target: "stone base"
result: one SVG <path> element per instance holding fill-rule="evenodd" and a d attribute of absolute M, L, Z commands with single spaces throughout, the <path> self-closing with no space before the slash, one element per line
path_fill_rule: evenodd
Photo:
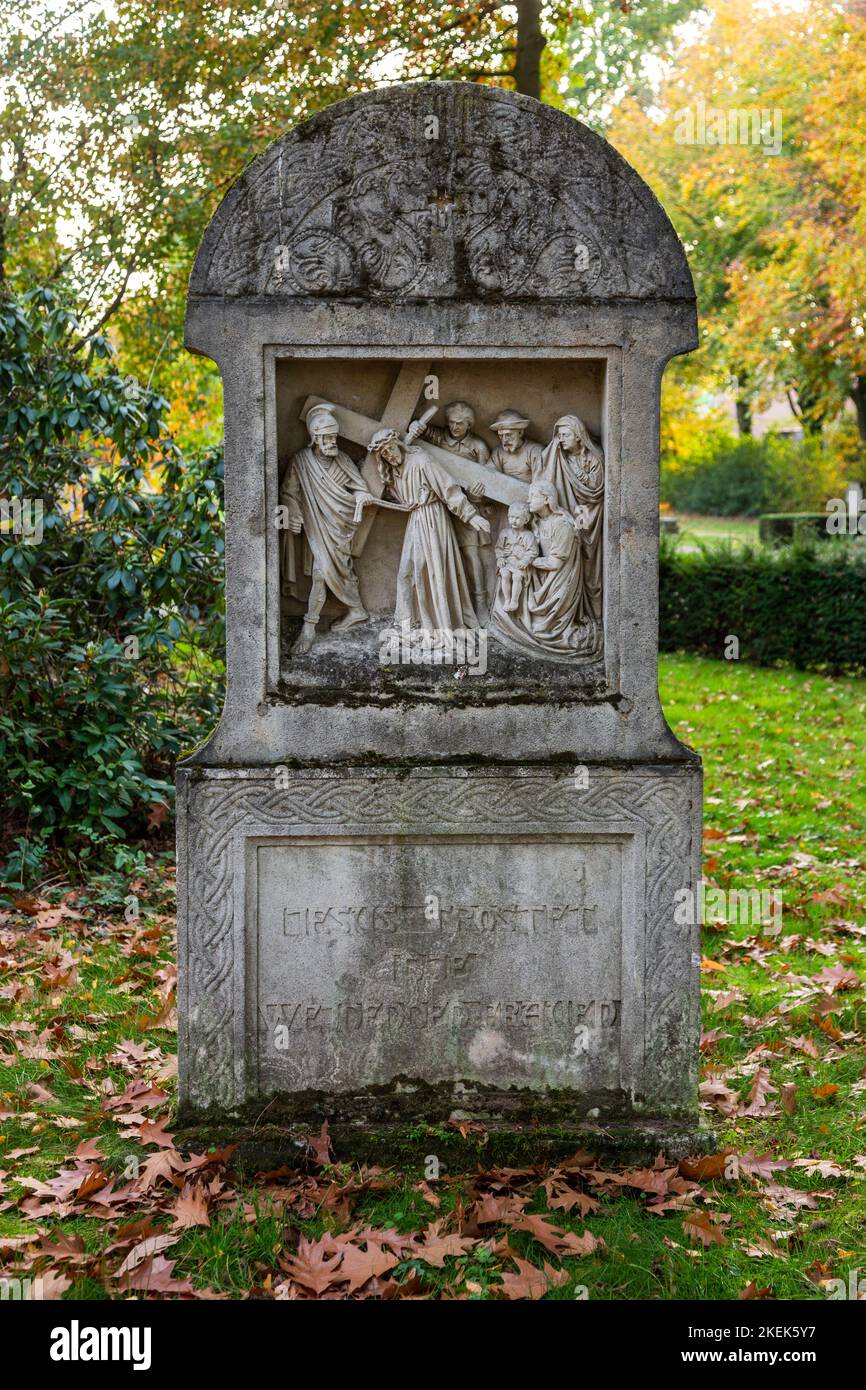
<path fill-rule="evenodd" d="M 715 1152 L 717 1142 L 713 1131 L 696 1120 L 689 1123 L 655 1119 L 637 1123 L 603 1126 L 591 1123 L 519 1127 L 497 1123 L 462 1134 L 458 1129 L 438 1124 L 373 1126 L 338 1122 L 329 1126 L 334 1161 L 375 1164 L 406 1169 L 423 1167 L 431 1153 L 437 1157 L 444 1173 L 466 1172 L 482 1168 L 529 1165 L 552 1166 L 580 1152 L 591 1154 L 601 1163 L 650 1164 L 661 1154 L 671 1162 Z M 230 1162 L 237 1171 L 246 1175 L 299 1164 L 306 1158 L 310 1134 L 318 1134 L 320 1127 L 282 1126 L 266 1123 L 250 1127 L 191 1127 L 175 1135 L 177 1145 L 185 1152 L 201 1152 L 214 1145 L 238 1144 Z"/>
<path fill-rule="evenodd" d="M 181 1114 L 186 1120 L 262 1112 L 291 1126 L 327 1117 L 360 1140 L 364 1127 L 440 1124 L 456 1110 L 476 1115 L 487 1125 L 566 1127 L 570 1146 L 585 1123 L 631 1132 L 658 1116 L 694 1135 L 698 1030 L 698 928 L 676 920 L 681 891 L 696 888 L 700 847 L 700 767 L 694 760 L 667 763 L 541 766 L 292 769 L 193 767 L 178 773 Z"/>
<path fill-rule="evenodd" d="M 446 706 L 458 699 L 464 705 L 484 705 L 525 700 L 580 704 L 609 699 L 603 658 L 593 657 L 562 664 L 506 651 L 489 630 L 468 635 L 455 651 L 439 651 L 438 658 L 412 662 L 399 644 L 402 660 L 394 662 L 391 633 L 401 645 L 404 635 L 393 628 L 393 614 L 385 612 L 373 616 L 369 622 L 344 631 L 320 631 L 310 652 L 302 658 L 291 654 L 292 645 L 300 630 L 300 619 L 287 623 L 279 695 L 284 701 L 328 700 L 393 707 L 411 699 Z"/>

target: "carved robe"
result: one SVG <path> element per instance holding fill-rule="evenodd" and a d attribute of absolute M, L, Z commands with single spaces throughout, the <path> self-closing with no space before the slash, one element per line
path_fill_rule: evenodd
<path fill-rule="evenodd" d="M 287 531 L 283 533 L 282 561 L 283 579 L 292 592 L 298 594 L 302 572 L 317 572 L 335 598 L 348 607 L 360 607 L 361 603 L 351 553 L 354 529 L 355 492 L 368 490 L 359 470 L 350 457 L 340 450 L 333 458 L 321 459 L 309 445 L 294 454 L 280 488 L 280 503 L 302 517 L 303 537 Z M 299 563 L 297 542 L 304 539 L 313 562 Z"/>
<path fill-rule="evenodd" d="M 504 646 L 523 655 L 536 658 L 540 656 L 557 661 L 570 661 L 585 654 L 587 633 L 581 630 L 580 613 L 582 594 L 580 545 L 571 520 L 560 511 L 535 522 L 534 530 L 542 556 L 555 559 L 558 565 L 553 570 L 528 569 L 529 582 L 523 590 L 516 610 L 509 612 L 504 609 L 501 587 L 497 592 L 491 617 L 491 630 Z"/>
<path fill-rule="evenodd" d="M 542 465 L 543 451 L 542 445 L 526 441 L 516 453 L 510 453 L 498 444 L 491 452 L 491 463 L 504 474 L 529 483 L 539 475 Z"/>
<path fill-rule="evenodd" d="M 498 565 L 500 569 L 507 567 L 515 572 L 525 570 L 539 553 L 538 543 L 532 531 L 528 529 L 516 530 L 507 525 L 498 535 L 495 550 Z"/>
<path fill-rule="evenodd" d="M 471 597 L 451 515 L 466 524 L 478 513 L 462 490 L 441 465 L 421 448 L 411 447 L 406 450 L 403 468 L 392 477 L 389 489 L 397 500 L 410 506 L 397 579 L 397 595 L 394 619 L 396 626 L 405 620 L 428 631 L 476 628 L 480 625 Z"/>
<path fill-rule="evenodd" d="M 581 527 L 580 544 L 582 555 L 582 592 L 579 612 L 581 621 L 600 620 L 602 615 L 602 581 L 603 559 L 602 553 L 604 498 L 604 464 L 601 458 L 584 449 L 575 454 L 566 452 L 555 438 L 545 451 L 540 476 L 542 480 L 552 482 L 556 488 L 559 505 L 574 518 L 582 518 L 585 524 Z"/>
<path fill-rule="evenodd" d="M 423 434 L 431 443 L 485 466 L 490 464 L 490 451 L 484 440 L 479 436 L 468 432 L 461 440 L 453 437 L 447 427 L 427 425 Z M 454 525 L 460 549 L 490 544 L 489 537 L 462 523 L 458 517 Z M 481 514 L 487 516 L 486 510 L 482 507 Z"/>

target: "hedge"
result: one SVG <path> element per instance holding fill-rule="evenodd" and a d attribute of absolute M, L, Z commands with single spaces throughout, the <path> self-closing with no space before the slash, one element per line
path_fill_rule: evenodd
<path fill-rule="evenodd" d="M 693 554 L 678 552 L 672 544 L 663 542 L 660 557 L 660 648 L 664 651 L 688 650 L 717 657 L 724 656 L 728 637 L 738 637 L 738 658 L 762 665 L 789 663 L 800 669 L 854 674 L 866 672 L 866 557 L 861 546 L 842 539 L 817 546 L 794 546 L 779 550 L 722 547 Z"/>
<path fill-rule="evenodd" d="M 835 539 L 835 533 L 828 530 L 828 512 L 795 512 L 766 514 L 759 517 L 759 536 L 762 543 L 779 545 L 806 540 L 812 537 L 819 540 Z"/>

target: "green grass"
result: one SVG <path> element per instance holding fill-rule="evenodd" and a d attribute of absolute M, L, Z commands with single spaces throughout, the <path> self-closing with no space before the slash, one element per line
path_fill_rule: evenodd
<path fill-rule="evenodd" d="M 706 1181 L 703 1209 L 723 1226 L 725 1244 L 704 1250 L 684 1234 L 682 1210 L 649 1216 L 644 1197 L 621 1189 L 591 1189 L 601 1206 L 586 1218 L 556 1210 L 548 1215 L 561 1230 L 590 1231 L 606 1244 L 590 1256 L 563 1260 L 569 1281 L 546 1296 L 572 1300 L 584 1286 L 591 1299 L 731 1299 L 752 1282 L 783 1299 L 825 1298 L 815 1280 L 866 1268 L 866 1058 L 862 988 L 808 996 L 803 985 L 824 968 L 839 965 L 866 979 L 866 938 L 853 930 L 866 924 L 863 834 L 866 817 L 866 682 L 767 670 L 688 656 L 669 656 L 659 666 L 663 703 L 674 732 L 704 756 L 706 877 L 720 888 L 781 890 L 784 906 L 781 936 L 771 936 L 754 924 L 710 923 L 704 930 L 705 1029 L 720 1033 L 702 1057 L 703 1073 L 718 1072 L 744 1098 L 757 1066 L 767 1066 L 774 1087 L 796 1086 L 796 1112 L 730 1120 L 715 1112 L 710 1117 L 723 1147 L 788 1160 L 811 1158 L 836 1162 L 842 1176 L 791 1168 L 774 1175 L 782 1188 L 818 1194 L 809 1208 L 773 1210 L 773 1189 L 745 1174 Z M 155 863 L 139 892 L 145 904 L 143 920 L 129 925 L 107 896 L 80 917 L 41 929 L 25 915 L 0 923 L 3 983 L 18 982 L 22 995 L 0 997 L 0 1166 L 7 1190 L 0 1194 L 0 1235 L 40 1230 L 81 1236 L 89 1258 L 70 1269 L 70 1297 L 117 1297 L 116 1269 L 125 1252 L 107 1253 L 121 1223 L 148 1218 L 156 1231 L 168 1231 L 177 1189 L 162 1187 L 113 1221 L 78 1214 L 23 1217 L 21 1176 L 51 1180 L 82 1139 L 98 1135 L 105 1160 L 120 1185 L 130 1157 L 145 1161 L 156 1149 L 124 1137 L 100 1103 L 140 1074 L 172 1091 L 168 1070 L 174 1035 L 151 1022 L 160 1009 L 156 972 L 172 969 L 171 880 L 167 865 Z M 322 1195 L 352 1179 L 353 1167 L 342 1163 L 321 1173 L 239 1184 L 225 1208 L 212 1208 L 212 1226 L 187 1230 L 165 1256 L 175 1262 L 173 1276 L 236 1297 L 269 1292 L 302 1234 L 312 1239 L 356 1225 L 412 1233 L 470 1207 L 477 1194 L 469 1174 L 430 1184 L 442 1206 L 434 1210 L 420 1187 L 421 1171 L 385 1172 L 380 1190 L 365 1190 L 340 1212 Z M 414 1257 L 391 1273 L 431 1297 L 494 1298 L 508 1259 L 495 1244 L 509 1233 L 497 1225 L 484 1242 L 438 1269 Z M 561 1263 L 525 1232 L 511 1232 L 510 1245 L 535 1265 Z M 59 961 L 64 949 L 77 959 L 76 983 L 45 980 L 44 962 Z M 516 1182 L 532 1213 L 546 1211 L 540 1176 Z M 149 1058 L 125 1066 L 117 1045 L 125 1038 L 148 1044 Z M 14 1274 L 21 1256 L 0 1251 L 1 1271 Z M 20 1038 L 49 1057 L 15 1055 Z M 793 1042 L 807 1038 L 818 1054 L 810 1057 Z M 282 1183 L 293 1190 L 282 1206 L 274 1194 Z M 731 991 L 736 997 L 716 1011 L 713 1002 Z M 166 1101 L 147 1111 L 151 1118 L 170 1109 Z M 829 1018 L 835 1038 L 818 1026 Z M 34 1146 L 32 1155 L 2 1157 Z M 816 1013 L 816 999 L 833 1010 Z"/>
<path fill-rule="evenodd" d="M 677 517 L 680 529 L 675 538 L 678 548 L 689 551 L 725 544 L 740 546 L 759 544 L 758 519 L 749 517 L 721 517 L 679 513 L 668 513 Z"/>

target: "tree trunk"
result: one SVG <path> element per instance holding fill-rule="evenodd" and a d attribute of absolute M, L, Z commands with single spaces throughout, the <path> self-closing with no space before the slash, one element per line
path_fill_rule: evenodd
<path fill-rule="evenodd" d="M 805 435 L 813 438 L 822 436 L 825 410 L 815 393 L 806 383 L 796 386 L 798 408 L 796 412 Z M 789 402 L 792 394 L 789 392 Z"/>
<path fill-rule="evenodd" d="M 866 442 L 866 376 L 856 376 L 849 392 L 851 398 L 855 405 L 858 430 L 861 441 Z"/>
<path fill-rule="evenodd" d="M 742 436 L 751 436 L 753 432 L 752 409 L 751 400 L 746 397 L 738 397 L 735 402 L 736 415 L 739 434 Z"/>
<path fill-rule="evenodd" d="M 539 99 L 541 94 L 541 80 L 540 63 L 542 50 L 547 43 L 541 29 L 541 0 L 517 0 L 518 30 L 514 76 L 517 92 Z"/>

